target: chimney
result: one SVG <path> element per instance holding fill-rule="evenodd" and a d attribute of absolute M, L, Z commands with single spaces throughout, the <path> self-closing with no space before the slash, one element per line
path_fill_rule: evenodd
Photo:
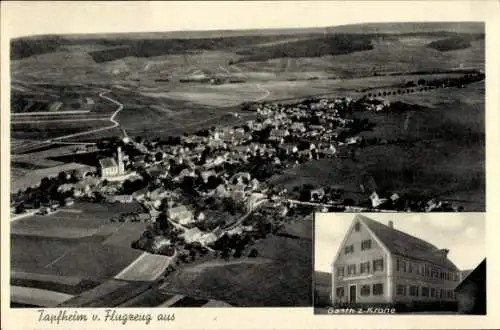
<path fill-rule="evenodd" d="M 393 221 L 389 221 L 388 224 L 388 225 L 390 228 L 394 228 L 394 225 Z"/>
<path fill-rule="evenodd" d="M 447 249 L 441 249 L 437 251 L 438 254 L 445 258 L 446 258 L 449 252 L 449 250 Z"/>

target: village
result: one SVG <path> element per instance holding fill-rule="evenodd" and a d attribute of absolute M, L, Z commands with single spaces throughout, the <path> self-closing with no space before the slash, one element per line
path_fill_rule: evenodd
<path fill-rule="evenodd" d="M 310 161 L 336 157 L 355 157 L 356 149 L 368 143 L 358 134 L 374 126 L 366 120 L 360 121 L 349 115 L 354 111 L 391 111 L 391 103 L 365 98 L 355 101 L 347 97 L 331 99 L 309 99 L 293 104 L 266 103 L 246 105 L 245 110 L 255 112 L 256 117 L 243 125 L 230 127 L 216 127 L 160 141 L 126 137 L 101 140 L 98 144 L 99 164 L 97 171 L 84 173 L 80 171 L 62 172 L 55 178 L 44 178 L 38 187 L 28 188 L 13 197 L 12 212 L 18 216 L 27 213 L 49 214 L 59 207 L 78 201 L 116 203 L 139 203 L 143 210 L 113 215 L 111 222 L 150 222 L 147 230 L 131 244 L 135 248 L 185 259 L 212 251 L 224 258 L 244 254 L 256 256 L 259 251 L 244 249 L 254 241 L 278 230 L 286 222 L 296 221 L 317 211 L 323 212 L 362 211 L 461 211 L 457 207 L 435 199 L 428 200 L 401 196 L 396 192 L 383 197 L 369 187 L 359 187 L 367 199 L 358 203 L 344 197 L 341 189 L 325 186 L 316 187 L 306 184 L 289 191 L 267 181 L 272 176 Z"/>

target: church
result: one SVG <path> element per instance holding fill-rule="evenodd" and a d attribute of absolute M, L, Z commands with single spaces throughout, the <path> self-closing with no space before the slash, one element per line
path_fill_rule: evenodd
<path fill-rule="evenodd" d="M 117 147 L 117 154 L 116 159 L 112 157 L 104 158 L 99 160 L 99 167 L 100 175 L 102 179 L 108 179 L 124 175 L 125 174 L 123 158 L 121 147 Z"/>

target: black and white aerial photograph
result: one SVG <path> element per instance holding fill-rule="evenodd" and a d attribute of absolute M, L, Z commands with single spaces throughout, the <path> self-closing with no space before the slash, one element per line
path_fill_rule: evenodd
<path fill-rule="evenodd" d="M 485 213 L 361 213 L 356 214 L 338 213 L 319 213 L 315 215 L 314 292 L 314 314 L 336 315 L 343 314 L 351 315 L 374 314 L 388 315 L 393 314 L 433 314 L 442 315 L 465 314 L 486 315 L 486 280 Z"/>
<path fill-rule="evenodd" d="M 457 214 L 457 219 L 468 219 L 467 212 L 485 212 L 485 26 L 483 22 L 407 22 L 377 23 L 375 14 L 372 22 L 342 25 L 333 19 L 320 27 L 261 28 L 245 29 L 237 25 L 221 30 L 122 31 L 118 33 L 36 34 L 18 36 L 10 40 L 10 304 L 12 308 L 71 307 L 307 307 L 313 306 L 314 248 L 313 213 L 334 212 L 351 220 L 361 212 L 409 212 Z M 447 279 L 433 275 L 427 296 L 454 309 L 460 293 L 472 300 L 462 267 L 475 268 L 486 254 L 474 255 L 474 260 L 448 259 L 443 251 Z M 424 248 L 451 248 L 450 257 L 461 250 L 437 230 L 430 243 L 418 243 Z M 378 245 L 392 229 L 377 234 L 370 226 L 374 220 L 362 220 L 362 227 Z M 396 297 L 398 282 L 383 281 L 382 298 Z M 460 243 L 483 242 L 481 228 L 469 224 L 477 237 L 455 241 Z M 356 286 L 356 303 L 365 299 L 362 285 Z M 406 230 L 396 218 L 393 230 Z M 387 259 L 402 251 L 385 250 Z M 347 229 L 332 221 L 332 229 Z M 332 248 L 327 255 L 331 263 L 335 252 Z M 347 283 L 342 297 L 350 297 Z M 408 285 L 405 300 L 414 290 Z M 454 287 L 463 282 L 463 293 Z"/>

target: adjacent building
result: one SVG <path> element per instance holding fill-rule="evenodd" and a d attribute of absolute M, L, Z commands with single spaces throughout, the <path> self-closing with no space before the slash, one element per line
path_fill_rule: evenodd
<path fill-rule="evenodd" d="M 392 221 L 385 225 L 361 215 L 356 215 L 343 240 L 333 264 L 331 297 L 333 305 L 344 304 L 399 304 L 408 305 L 421 304 L 425 305 L 437 302 L 454 303 L 456 299 L 454 290 L 459 282 L 459 270 L 447 257 L 449 250 L 441 249 L 421 239 L 395 229 Z"/>
<path fill-rule="evenodd" d="M 471 314 L 486 315 L 486 259 L 484 259 L 473 271 L 469 273 L 455 289 L 455 292 L 457 296 L 459 313 Z"/>
<path fill-rule="evenodd" d="M 193 212 L 190 211 L 186 206 L 182 205 L 180 205 L 173 207 L 169 208 L 167 212 L 167 216 L 174 221 L 178 222 L 179 224 L 184 225 L 191 223 L 194 221 L 194 217 Z"/>

